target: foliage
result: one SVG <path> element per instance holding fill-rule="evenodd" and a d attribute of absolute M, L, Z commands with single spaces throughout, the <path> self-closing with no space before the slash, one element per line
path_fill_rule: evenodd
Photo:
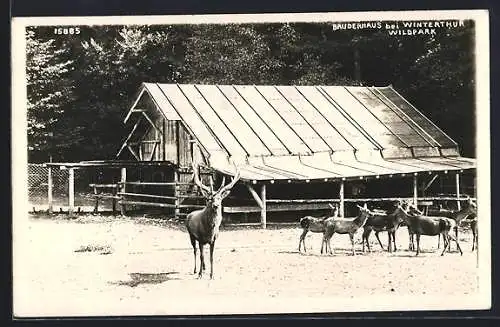
<path fill-rule="evenodd" d="M 73 69 L 71 60 L 66 60 L 61 57 L 66 50 L 55 48 L 53 39 L 45 40 L 38 39 L 34 31 L 29 28 L 26 35 L 26 47 L 27 65 L 26 69 L 27 77 L 27 103 L 28 137 L 29 151 L 36 157 L 44 153 L 50 153 L 53 147 L 53 142 L 51 142 L 55 125 L 62 115 L 64 104 L 71 100 L 72 86 L 67 74 Z"/>
<path fill-rule="evenodd" d="M 46 161 L 51 153 L 59 160 L 83 160 L 113 158 L 129 129 L 122 122 L 142 82 L 186 83 L 322 85 L 373 85 L 382 86 L 391 84 L 462 146 L 464 155 L 474 156 L 474 110 L 473 27 L 469 22 L 464 28 L 438 29 L 438 35 L 407 36 L 389 35 L 385 30 L 333 30 L 330 24 L 291 23 L 287 24 L 217 24 L 207 25 L 81 26 L 81 34 L 72 37 L 54 36 L 51 28 L 39 27 L 28 30 L 27 45 L 28 104 L 30 161 Z"/>

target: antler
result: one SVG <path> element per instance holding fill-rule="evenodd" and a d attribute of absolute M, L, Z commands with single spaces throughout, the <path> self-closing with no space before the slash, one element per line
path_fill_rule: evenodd
<path fill-rule="evenodd" d="M 233 164 L 235 168 L 236 172 L 235 176 L 234 176 L 229 184 L 225 185 L 225 179 L 224 177 L 221 186 L 217 192 L 217 194 L 221 194 L 231 189 L 236 183 L 240 178 L 240 170 L 239 168 L 233 160 Z"/>
<path fill-rule="evenodd" d="M 211 189 L 202 183 L 199 177 L 198 170 L 198 165 L 194 165 L 196 164 L 193 162 L 192 163 L 193 173 L 193 177 L 194 183 L 198 186 L 205 197 L 206 197 L 211 193 Z"/>

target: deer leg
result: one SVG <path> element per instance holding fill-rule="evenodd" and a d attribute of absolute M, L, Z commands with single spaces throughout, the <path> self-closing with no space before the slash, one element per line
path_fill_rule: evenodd
<path fill-rule="evenodd" d="M 370 231 L 371 230 L 367 229 L 363 231 L 362 238 L 362 251 L 365 252 L 365 241 L 366 239 L 366 244 L 369 252 L 372 252 L 370 251 L 369 240 Z"/>
<path fill-rule="evenodd" d="M 299 242 L 299 246 L 298 250 L 300 253 L 301 249 L 301 248 L 302 243 L 304 246 L 304 250 L 306 253 L 305 237 L 308 231 L 307 229 L 304 229 L 303 233 L 300 236 Z"/>
<path fill-rule="evenodd" d="M 331 244 L 331 240 L 333 236 L 333 233 L 332 236 L 331 235 L 328 239 L 328 244 L 329 254 L 333 254 L 332 251 Z"/>
<path fill-rule="evenodd" d="M 438 234 L 438 243 L 437 247 L 439 250 L 440 246 L 440 235 L 442 234 Z M 443 241 L 444 243 L 444 238 Z"/>
<path fill-rule="evenodd" d="M 201 261 L 199 274 L 198 277 L 199 278 L 201 278 L 204 270 L 205 270 L 205 266 L 204 257 L 203 249 L 204 245 L 199 241 L 200 255 L 200 261 Z"/>
<path fill-rule="evenodd" d="M 408 228 L 409 244 L 409 250 L 411 251 L 415 250 L 414 249 L 413 234 L 411 232 L 409 226 Z"/>
<path fill-rule="evenodd" d="M 385 251 L 384 247 L 383 246 L 381 240 L 380 242 L 379 233 L 378 231 L 375 231 L 375 235 L 377 239 L 379 244 L 383 251 Z"/>
<path fill-rule="evenodd" d="M 392 246 L 392 241 L 390 231 L 387 232 L 388 238 L 388 246 L 387 251 L 390 252 L 391 252 Z"/>
<path fill-rule="evenodd" d="M 394 230 L 391 231 L 393 243 L 394 248 L 394 252 L 398 251 L 397 250 L 396 241 L 396 231 Z"/>
<path fill-rule="evenodd" d="M 443 231 L 443 236 L 444 248 L 441 254 L 441 256 L 443 256 L 449 246 L 450 242 L 449 243 L 448 235 L 444 232 Z M 439 235 L 441 235 L 440 233 Z"/>
<path fill-rule="evenodd" d="M 475 246 L 477 246 L 477 234 L 474 228 L 472 229 L 473 235 L 472 250 L 473 251 L 475 250 Z"/>
<path fill-rule="evenodd" d="M 354 256 L 355 254 L 355 245 L 354 238 L 354 234 L 349 234 L 350 236 L 351 243 L 352 247 L 352 252 Z"/>
<path fill-rule="evenodd" d="M 194 270 L 193 274 L 197 273 L 196 272 L 197 264 L 197 260 L 196 255 L 197 257 L 197 252 L 196 239 L 192 236 L 190 234 L 191 245 L 192 243 L 194 254 Z"/>
<path fill-rule="evenodd" d="M 210 245 L 210 279 L 213 279 L 213 255 L 215 242 L 211 242 Z"/>
<path fill-rule="evenodd" d="M 454 241 L 456 243 L 457 247 L 457 248 L 462 256 L 463 254 L 463 253 L 459 244 L 458 238 L 455 238 L 453 235 L 449 234 L 448 236 L 448 240 L 450 239 Z M 448 242 L 451 244 L 451 241 Z"/>
<path fill-rule="evenodd" d="M 326 243 L 326 236 L 324 233 L 322 240 L 321 248 L 320 253 L 323 254 L 323 248 Z M 327 252 L 328 248 L 327 250 L 327 247 L 325 252 Z"/>
<path fill-rule="evenodd" d="M 416 255 L 417 257 L 420 252 L 420 235 L 418 232 L 416 235 L 416 244 L 417 242 L 416 249 Z"/>

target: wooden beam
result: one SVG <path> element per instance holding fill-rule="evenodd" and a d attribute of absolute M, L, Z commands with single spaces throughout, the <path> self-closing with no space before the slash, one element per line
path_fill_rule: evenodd
<path fill-rule="evenodd" d="M 171 208 L 175 208 L 176 206 L 175 204 L 167 203 L 148 202 L 138 201 L 137 201 L 122 200 L 118 202 L 123 205 L 125 204 L 140 205 L 145 206 L 162 207 Z M 203 208 L 206 206 L 202 205 L 198 205 L 191 204 L 187 205 L 180 205 L 177 207 L 182 208 Z"/>
<path fill-rule="evenodd" d="M 121 147 L 119 151 L 116 156 L 116 157 L 120 157 L 119 156 L 124 148 L 127 146 L 128 142 L 137 128 L 140 123 L 142 119 L 142 115 L 137 121 L 133 127 L 131 131 L 128 135 Z"/>
<path fill-rule="evenodd" d="M 266 202 L 269 203 L 323 203 L 338 202 L 341 200 L 337 199 L 267 199 Z"/>
<path fill-rule="evenodd" d="M 309 204 L 284 204 L 266 205 L 266 212 L 292 211 L 309 210 L 330 209 L 329 205 L 325 203 L 311 203 Z M 262 208 L 255 206 L 236 206 L 234 207 L 224 207 L 223 209 L 225 213 L 234 213 L 257 212 L 262 212 Z M 262 221 L 261 224 L 262 227 Z"/>
<path fill-rule="evenodd" d="M 68 174 L 69 174 L 68 184 L 69 202 L 69 214 L 71 217 L 74 213 L 74 168 L 69 168 Z"/>
<path fill-rule="evenodd" d="M 126 181 L 127 169 L 124 167 L 122 167 L 121 170 L 120 183 L 121 181 L 120 188 L 120 192 L 122 193 L 126 193 Z M 125 216 L 126 208 L 124 203 L 120 203 L 121 205 L 121 215 L 124 216 Z M 123 196 L 121 196 L 122 200 L 123 200 L 126 198 Z"/>
<path fill-rule="evenodd" d="M 174 200 L 177 198 L 174 196 L 163 196 L 150 194 L 136 193 L 130 193 L 124 192 L 126 193 L 119 192 L 118 195 L 123 195 L 137 197 L 155 198 L 162 199 Z"/>
<path fill-rule="evenodd" d="M 417 194 L 417 190 L 418 191 L 417 185 L 418 187 L 417 174 L 414 174 L 413 177 L 413 204 L 416 205 L 417 205 L 418 192 Z"/>
<path fill-rule="evenodd" d="M 429 182 L 424 186 L 423 191 L 425 192 L 432 184 L 437 178 L 438 176 L 438 174 L 435 174 Z"/>
<path fill-rule="evenodd" d="M 99 197 L 98 195 L 97 188 L 95 185 L 93 188 L 95 199 L 94 213 L 98 213 Z"/>
<path fill-rule="evenodd" d="M 249 185 L 247 183 L 247 188 L 254 199 L 257 203 L 258 207 L 261 209 L 263 208 L 263 204 L 259 196 L 255 190 Z"/>
<path fill-rule="evenodd" d="M 129 144 L 138 144 L 143 143 L 147 144 L 154 143 L 159 143 L 162 141 L 160 140 L 157 139 L 153 140 L 143 140 L 139 142 L 129 142 Z"/>
<path fill-rule="evenodd" d="M 456 173 L 455 176 L 456 189 L 457 205 L 457 209 L 460 210 L 461 210 L 460 195 L 460 173 Z"/>
<path fill-rule="evenodd" d="M 180 211 L 180 207 L 181 203 L 179 195 L 180 195 L 179 184 L 179 173 L 176 169 L 174 172 L 174 192 L 175 200 L 174 217 L 175 219 L 179 218 Z"/>
<path fill-rule="evenodd" d="M 148 121 L 151 125 L 156 131 L 157 132 L 161 134 L 160 130 L 159 129 L 154 123 L 150 117 L 148 116 L 146 112 L 142 112 L 143 115 Z"/>
<path fill-rule="evenodd" d="M 139 157 L 135 151 L 131 146 L 127 144 L 127 147 L 128 149 L 136 159 L 137 161 L 141 161 L 140 157 Z"/>
<path fill-rule="evenodd" d="M 339 215 L 340 217 L 344 217 L 345 212 L 344 209 L 344 181 L 341 181 L 340 184 L 339 196 L 340 202 L 339 211 Z"/>
<path fill-rule="evenodd" d="M 156 159 L 159 157 L 156 155 L 156 151 L 158 143 L 155 143 L 153 147 L 152 154 L 151 152 L 150 160 L 148 161 L 153 161 L 154 157 Z"/>
<path fill-rule="evenodd" d="M 147 89 L 143 86 L 139 94 L 131 107 L 124 120 L 124 123 L 126 123 L 131 115 L 133 110 L 141 98 L 143 94 L 146 90 Z"/>
<path fill-rule="evenodd" d="M 262 203 L 261 210 L 261 227 L 264 229 L 266 229 L 267 216 L 266 211 L 266 184 L 263 184 L 261 190 L 261 205 Z"/>

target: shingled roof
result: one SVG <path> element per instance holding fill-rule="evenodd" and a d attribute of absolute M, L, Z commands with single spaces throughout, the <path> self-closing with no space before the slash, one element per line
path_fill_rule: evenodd
<path fill-rule="evenodd" d="M 181 121 L 207 155 L 211 167 L 224 173 L 232 174 L 231 161 L 237 161 L 242 168 L 242 178 L 250 180 L 311 179 L 330 179 L 436 171 L 461 170 L 475 168 L 475 159 L 460 157 L 458 144 L 391 87 L 331 86 L 220 85 L 175 84 L 143 83 L 143 93 L 147 93 L 166 119 Z"/>

